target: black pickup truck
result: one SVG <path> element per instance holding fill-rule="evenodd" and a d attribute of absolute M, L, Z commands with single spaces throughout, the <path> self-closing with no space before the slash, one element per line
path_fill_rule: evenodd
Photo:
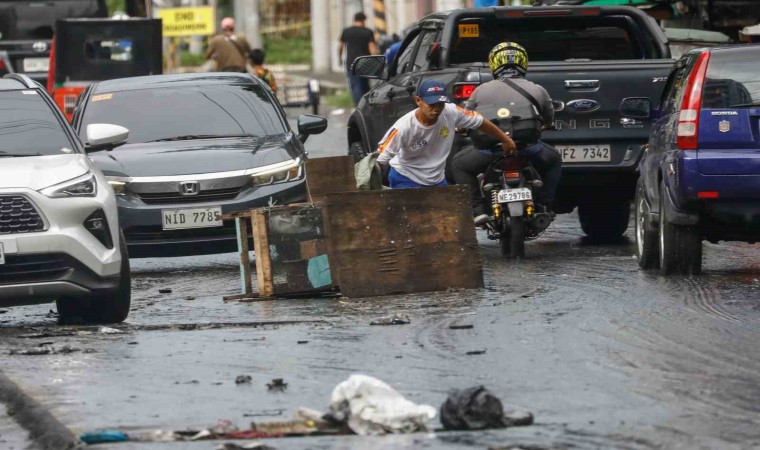
<path fill-rule="evenodd" d="M 0 0 L 0 75 L 11 73 L 22 73 L 45 85 L 48 76 L 49 58 L 54 28 L 57 20 L 69 18 L 87 18 L 108 17 L 108 12 L 105 0 Z"/>
<path fill-rule="evenodd" d="M 556 113 L 555 130 L 544 132 L 542 139 L 559 150 L 563 158 L 563 177 L 554 211 L 565 214 L 577 207 L 583 231 L 592 238 L 602 240 L 618 238 L 627 228 L 642 147 L 648 140 L 650 122 L 620 117 L 619 106 L 624 97 L 647 97 L 657 104 L 672 65 L 666 37 L 656 22 L 640 10 L 631 7 L 531 6 L 462 9 L 432 14 L 422 19 L 405 39 L 396 57 L 388 68 L 380 57 L 363 57 L 371 59 L 354 66 L 357 74 L 380 80 L 362 100 L 348 121 L 348 142 L 351 154 L 358 157 L 374 150 L 383 135 L 395 120 L 415 107 L 413 98 L 420 81 L 432 78 L 445 82 L 453 101 L 463 104 L 478 85 L 493 79 L 487 63 L 488 52 L 499 42 L 514 41 L 524 46 L 529 54 L 528 78 L 546 88 L 553 100 L 562 102 L 563 108 Z M 453 155 L 462 144 L 460 140 L 451 151 Z"/>

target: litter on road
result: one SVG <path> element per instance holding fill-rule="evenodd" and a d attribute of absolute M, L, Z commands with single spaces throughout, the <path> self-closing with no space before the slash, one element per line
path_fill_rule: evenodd
<path fill-rule="evenodd" d="M 482 350 L 475 350 L 466 352 L 466 355 L 481 355 L 486 353 L 486 350 L 484 349 Z"/>
<path fill-rule="evenodd" d="M 124 333 L 124 331 L 117 329 L 103 326 L 98 329 L 98 333 L 105 334 L 120 334 Z"/>
<path fill-rule="evenodd" d="M 402 325 L 411 323 L 409 316 L 405 314 L 395 314 L 391 315 L 385 316 L 372 320 L 369 325 Z"/>
<path fill-rule="evenodd" d="M 274 379 L 269 383 L 267 383 L 267 387 L 269 391 L 279 391 L 281 392 L 287 389 L 288 384 L 283 381 L 283 379 L 277 378 L 279 379 Z"/>
<path fill-rule="evenodd" d="M 331 417 L 341 423 L 346 423 L 349 429 L 358 435 L 380 435 L 390 433 L 409 433 L 427 430 L 426 423 L 435 418 L 437 413 L 434 407 L 427 405 L 418 405 L 408 400 L 386 383 L 371 376 L 355 374 L 335 387 L 331 395 L 330 408 Z"/>
<path fill-rule="evenodd" d="M 38 356 L 43 355 L 64 354 L 68 354 L 76 352 L 93 353 L 96 351 L 90 348 L 82 349 L 65 345 L 55 345 L 52 343 L 42 343 L 38 346 L 24 349 L 11 349 L 9 352 L 10 355 Z"/>
<path fill-rule="evenodd" d="M 293 421 L 252 422 L 249 429 L 240 429 L 230 420 L 220 420 L 213 427 L 172 431 L 158 430 L 126 433 L 118 430 L 102 430 L 82 434 L 79 439 L 89 444 L 124 441 L 159 442 L 229 439 L 239 440 L 320 435 L 377 435 L 411 433 L 428 431 L 427 423 L 436 417 L 437 411 L 434 407 L 409 401 L 389 385 L 378 379 L 367 375 L 355 374 L 333 388 L 327 413 L 303 407 L 296 410 Z M 533 416 L 530 412 L 520 411 L 504 412 L 501 401 L 481 386 L 452 392 L 440 409 L 444 430 L 475 430 L 533 424 Z M 254 414 L 245 414 L 246 417 L 281 415 L 285 410 L 278 409 Z M 255 446 L 256 442 L 245 444 L 233 444 L 239 447 L 217 447 L 222 448 L 261 448 Z M 282 379 L 275 379 L 267 386 L 287 387 Z"/>
<path fill-rule="evenodd" d="M 440 412 L 440 419 L 445 430 L 478 430 L 494 428 L 504 428 L 509 426 L 528 425 L 533 424 L 533 416 L 530 412 L 516 411 L 509 412 L 509 417 L 505 414 L 501 400 L 492 394 L 484 386 L 477 386 L 466 389 L 453 391 L 441 407 Z"/>
<path fill-rule="evenodd" d="M 253 442 L 249 443 L 243 444 L 230 443 L 226 443 L 222 444 L 215 449 L 218 450 L 275 450 L 275 448 L 259 442 Z"/>

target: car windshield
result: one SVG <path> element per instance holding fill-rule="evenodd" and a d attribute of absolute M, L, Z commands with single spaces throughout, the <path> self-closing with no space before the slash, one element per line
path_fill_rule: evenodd
<path fill-rule="evenodd" d="M 254 136 L 258 137 L 286 132 L 286 122 L 271 99 L 260 85 L 216 85 L 166 87 L 95 94 L 90 97 L 84 111 L 79 131 L 82 139 L 86 140 L 86 126 L 92 123 L 106 123 L 119 125 L 129 129 L 128 143 L 141 143 L 191 137 L 203 138 L 233 136 Z"/>
<path fill-rule="evenodd" d="M 625 17 L 605 17 L 601 18 L 585 17 L 544 17 L 527 19 L 522 21 L 489 19 L 465 20 L 459 23 L 458 30 L 450 56 L 452 64 L 467 64 L 486 60 L 490 51 L 497 43 L 509 41 L 520 43 L 526 48 L 531 62 L 550 61 L 593 60 L 622 60 L 639 59 L 643 57 L 645 50 L 632 33 L 630 21 Z"/>
<path fill-rule="evenodd" d="M 62 0 L 44 1 L 0 0 L 0 40 L 52 39 L 56 20 L 71 18 L 86 18 L 105 17 L 109 14 L 105 0 Z"/>
<path fill-rule="evenodd" d="M 702 106 L 706 108 L 723 108 L 760 106 L 760 53 L 756 51 L 733 51 L 717 51 L 713 52 L 709 61 L 703 95 Z"/>
<path fill-rule="evenodd" d="M 19 91 L 6 91 L 0 92 L 0 157 L 9 156 L 27 156 L 61 154 L 62 148 L 75 149 L 64 129 L 62 124 L 55 115 L 49 104 L 34 90 L 21 90 Z"/>

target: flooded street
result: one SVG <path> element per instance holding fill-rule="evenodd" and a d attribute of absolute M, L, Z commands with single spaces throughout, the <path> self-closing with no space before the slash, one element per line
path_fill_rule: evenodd
<path fill-rule="evenodd" d="M 539 448 L 706 449 L 742 449 L 760 446 L 760 253 L 755 245 L 705 243 L 704 276 L 665 278 L 639 270 L 634 256 L 632 228 L 618 245 L 590 245 L 584 238 L 575 214 L 560 216 L 539 240 L 527 244 L 525 261 L 502 261 L 497 244 L 478 231 L 486 285 L 483 289 L 361 299 L 339 297 L 252 302 L 224 302 L 221 297 L 241 292 L 237 254 L 132 260 L 133 304 L 128 322 L 102 330 L 96 326 L 59 326 L 53 305 L 12 308 L 0 315 L 0 350 L 3 372 L 76 434 L 97 429 L 142 430 L 176 430 L 214 425 L 220 419 L 228 419 L 245 429 L 251 421 L 288 421 L 299 406 L 327 410 L 332 388 L 355 372 L 383 379 L 410 400 L 439 408 L 451 389 L 484 385 L 508 407 L 534 412 L 534 426 L 477 432 L 439 432 L 379 437 L 333 436 L 263 440 L 276 449 L 409 449 L 506 448 L 523 445 Z M 333 124 L 328 132 L 309 141 L 312 157 L 345 154 L 343 129 Z M 122 449 L 215 449 L 220 441 L 186 443 L 123 443 L 92 447 Z M 408 314 L 410 325 L 370 327 L 373 318 L 395 313 Z M 17 353 L 46 343 L 78 351 L 34 356 Z M 270 392 L 265 385 L 278 377 L 288 384 L 284 392 Z M 238 375 L 250 375 L 251 384 L 235 384 Z"/>
<path fill-rule="evenodd" d="M 353 373 L 363 373 L 385 380 L 414 402 L 440 406 L 450 389 L 484 384 L 510 407 L 533 411 L 536 425 L 500 431 L 368 438 L 350 437 L 294 438 L 269 443 L 277 448 L 452 448 L 531 444 L 546 448 L 582 447 L 651 448 L 748 448 L 759 444 L 760 360 L 756 343 L 760 337 L 760 261 L 751 245 L 706 246 L 706 275 L 689 279 L 661 277 L 640 272 L 632 255 L 631 245 L 586 246 L 573 216 L 562 216 L 542 239 L 527 246 L 528 259 L 521 262 L 502 262 L 496 245 L 480 236 L 486 276 L 486 289 L 355 300 L 342 298 L 287 300 L 250 303 L 222 302 L 222 296 L 239 292 L 236 254 L 134 261 L 134 307 L 128 323 L 113 327 L 124 333 L 103 335 L 96 327 L 59 327 L 48 306 L 13 309 L 2 315 L 2 353 L 50 342 L 92 352 L 38 356 L 4 355 L 3 371 L 53 411 L 56 417 L 75 432 L 97 429 L 176 429 L 212 425 L 220 418 L 244 425 L 253 420 L 287 420 L 300 405 L 325 410 L 333 387 Z M 410 315 L 409 326 L 369 327 L 371 319 L 398 311 Z M 215 448 L 214 442 L 192 444 L 113 444 L 121 448 Z M 284 393 L 270 393 L 264 385 L 274 378 L 282 378 L 289 384 Z M 237 375 L 251 375 L 251 385 L 235 385 Z M 451 329 L 452 323 L 473 325 L 471 329 Z"/>

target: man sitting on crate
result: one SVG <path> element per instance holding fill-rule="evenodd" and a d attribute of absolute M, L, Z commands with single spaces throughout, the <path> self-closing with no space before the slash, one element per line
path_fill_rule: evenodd
<path fill-rule="evenodd" d="M 490 121 L 474 111 L 467 111 L 450 103 L 443 83 L 436 80 L 426 80 L 419 85 L 415 100 L 418 108 L 399 118 L 380 141 L 378 149 L 379 155 L 376 161 L 382 165 L 391 167 L 388 176 L 391 188 L 410 188 L 443 186 L 447 185 L 445 178 L 445 166 L 454 138 L 456 128 L 476 129 L 497 139 L 506 154 L 516 150 L 515 144 L 510 137 Z"/>
<path fill-rule="evenodd" d="M 525 79 L 528 66 L 528 55 L 526 50 L 515 42 L 505 42 L 497 45 L 490 51 L 488 61 L 495 79 L 476 88 L 466 105 L 468 110 L 476 110 L 496 105 L 519 105 L 534 106 L 540 117 L 544 129 L 551 127 L 554 119 L 554 110 L 552 100 L 544 88 Z M 486 203 L 481 192 L 477 177 L 481 173 L 499 156 L 499 151 L 483 150 L 473 146 L 464 147 L 453 159 L 452 168 L 456 183 L 469 185 L 471 192 L 475 225 L 483 225 L 488 219 Z M 518 153 L 527 158 L 538 171 L 543 181 L 543 186 L 536 191 L 536 202 L 538 207 L 546 209 L 549 214 L 560 181 L 562 162 L 559 151 L 540 141 L 531 145 L 523 146 Z"/>

